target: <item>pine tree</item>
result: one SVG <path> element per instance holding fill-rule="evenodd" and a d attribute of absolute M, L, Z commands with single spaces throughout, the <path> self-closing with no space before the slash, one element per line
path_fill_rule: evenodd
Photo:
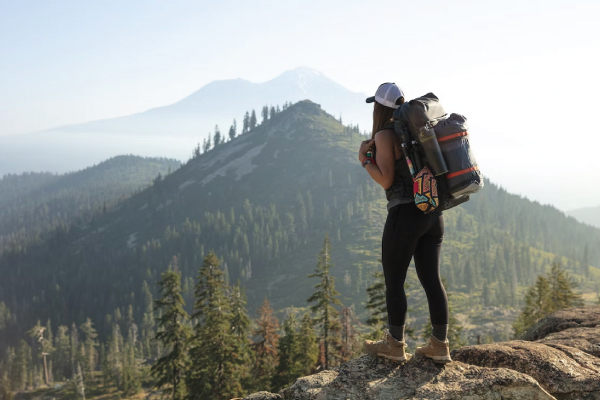
<path fill-rule="evenodd" d="M 539 275 L 534 285 L 528 288 L 525 298 L 525 306 L 521 313 L 513 325 L 514 335 L 517 337 L 537 321 L 552 311 L 552 308 L 550 296 L 550 287 L 548 281 L 543 275 Z"/>
<path fill-rule="evenodd" d="M 21 340 L 15 354 L 14 360 L 11 366 L 11 388 L 13 392 L 17 392 L 25 390 L 28 386 L 29 380 L 29 373 L 31 366 L 31 349 L 27 343 L 23 340 Z"/>
<path fill-rule="evenodd" d="M 231 300 L 227 295 L 228 289 L 223 278 L 223 272 L 219 267 L 220 262 L 216 255 L 211 251 L 205 258 L 202 266 L 199 271 L 195 291 L 196 298 L 193 317 L 197 322 L 195 326 L 190 348 L 191 368 L 186 380 L 190 395 L 188 399 L 229 399 L 233 397 L 238 397 L 244 393 L 244 389 L 240 383 L 246 379 L 248 372 L 246 361 L 241 356 L 244 352 L 243 346 L 247 346 L 247 339 L 232 331 L 232 307 Z"/>
<path fill-rule="evenodd" d="M 232 330 L 238 337 L 248 337 L 251 326 L 251 321 L 247 313 L 246 306 L 247 301 L 246 299 L 245 290 L 240 285 L 240 280 L 238 280 L 231 290 L 232 317 L 231 322 Z"/>
<path fill-rule="evenodd" d="M 13 400 L 14 398 L 11 390 L 10 383 L 8 376 L 8 369 L 4 364 L 0 363 L 0 400 Z"/>
<path fill-rule="evenodd" d="M 143 317 L 141 328 L 142 328 L 142 335 L 141 339 L 142 343 L 142 357 L 152 358 L 156 355 L 153 349 L 152 343 L 154 336 L 154 328 L 155 324 L 154 320 L 153 301 L 153 296 L 148 286 L 146 281 L 144 281 L 142 287 Z"/>
<path fill-rule="evenodd" d="M 185 304 L 181 295 L 181 275 L 177 268 L 177 259 L 174 257 L 169 269 L 160 275 L 162 279 L 158 283 L 162 297 L 155 301 L 155 311 L 160 311 L 160 316 L 157 320 L 158 328 L 156 335 L 156 340 L 160 341 L 166 351 L 151 368 L 151 372 L 155 380 L 155 387 L 163 390 L 173 400 L 184 400 L 187 394 L 184 377 L 189 365 L 187 353 L 187 344 L 190 337 L 190 329 L 187 324 L 189 317 L 184 308 Z"/>
<path fill-rule="evenodd" d="M 234 139 L 236 137 L 237 133 L 237 124 L 235 119 L 233 119 L 233 122 L 229 130 L 229 131 L 228 135 L 230 140 Z"/>
<path fill-rule="evenodd" d="M 320 325 L 321 329 L 320 337 L 324 350 L 324 357 L 322 369 L 328 369 L 334 359 L 339 356 L 334 353 L 340 350 L 341 345 L 339 335 L 341 328 L 339 317 L 339 313 L 333 306 L 342 304 L 338 297 L 340 294 L 335 290 L 334 277 L 330 275 L 330 243 L 328 234 L 325 235 L 323 247 L 318 258 L 317 266 L 314 273 L 307 276 L 312 277 L 320 278 L 320 282 L 313 286 L 318 290 L 307 299 L 307 303 L 318 302 L 310 307 L 311 311 L 317 313 L 314 323 Z"/>
<path fill-rule="evenodd" d="M 206 138 L 204 138 L 203 141 L 202 148 L 202 152 L 205 153 L 210 150 L 211 145 L 210 142 L 210 137 Z"/>
<path fill-rule="evenodd" d="M 249 120 L 249 130 L 253 129 L 256 127 L 257 123 L 257 119 L 255 111 L 253 109 Z"/>
<path fill-rule="evenodd" d="M 214 137 L 214 141 L 213 139 L 214 144 L 213 147 L 215 147 L 221 144 L 222 142 L 222 138 L 220 130 L 217 124 L 215 127 Z"/>
<path fill-rule="evenodd" d="M 68 327 L 63 325 L 59 326 L 55 341 L 55 351 L 54 355 L 55 363 L 55 377 L 59 382 L 69 377 L 70 365 L 70 354 L 69 356 L 70 346 L 68 332 Z"/>
<path fill-rule="evenodd" d="M 44 383 L 48 386 L 50 385 L 49 374 L 47 360 L 47 356 L 51 355 L 54 350 L 53 345 L 52 347 L 51 335 L 45 327 L 41 326 L 40 322 L 38 321 L 37 325 L 31 329 L 27 334 L 34 339 L 37 343 L 37 352 L 39 355 L 40 361 L 42 361 L 43 369 L 43 373 Z"/>
<path fill-rule="evenodd" d="M 260 122 L 264 124 L 268 119 L 269 117 L 269 109 L 267 105 L 263 106 L 261 113 L 262 117 L 262 122 Z"/>
<path fill-rule="evenodd" d="M 78 329 L 75 323 L 72 323 L 70 331 L 70 366 L 71 370 L 70 371 L 70 376 L 74 379 L 76 378 L 77 370 L 77 363 L 81 361 L 81 354 L 79 350 L 80 349 L 79 342 L 80 342 Z"/>
<path fill-rule="evenodd" d="M 243 118 L 243 124 L 242 133 L 246 133 L 249 131 L 250 121 L 250 117 L 248 112 L 246 112 Z"/>
<path fill-rule="evenodd" d="M 112 327 L 112 334 L 109 342 L 108 343 L 107 366 L 108 370 L 108 376 L 107 381 L 114 382 L 119 390 L 121 390 L 123 385 L 123 354 L 124 344 L 119 325 L 113 322 Z"/>
<path fill-rule="evenodd" d="M 127 343 L 123 352 L 123 383 L 121 388 L 123 395 L 129 398 L 137 394 L 141 389 L 141 383 L 138 365 L 136 361 L 134 347 Z"/>
<path fill-rule="evenodd" d="M 553 263 L 548 276 L 548 281 L 550 289 L 550 297 L 552 301 L 552 307 L 553 311 L 571 307 L 583 306 L 582 296 L 573 290 L 579 286 L 558 263 Z"/>
<path fill-rule="evenodd" d="M 244 289 L 241 288 L 240 280 L 238 279 L 236 283 L 232 288 L 231 293 L 231 307 L 232 311 L 231 320 L 231 325 L 232 333 L 238 336 L 239 344 L 239 348 L 237 356 L 240 361 L 243 365 L 254 365 L 253 354 L 250 347 L 251 341 L 249 338 L 252 322 L 248 315 L 246 307 L 247 301 Z M 251 377 L 250 370 L 248 369 L 242 372 L 239 378 L 243 388 L 251 387 Z"/>
<path fill-rule="evenodd" d="M 299 353 L 304 349 L 299 349 L 299 335 L 297 331 L 298 323 L 293 313 L 291 313 L 283 320 L 283 329 L 284 335 L 279 338 L 277 349 L 278 357 L 277 366 L 272 380 L 271 387 L 273 391 L 278 391 L 292 383 L 298 376 L 294 375 L 299 369 L 297 365 Z"/>
<path fill-rule="evenodd" d="M 96 367 L 98 355 L 97 348 L 98 344 L 96 340 L 98 335 L 96 331 L 90 318 L 87 318 L 85 323 L 80 326 L 80 329 L 84 335 L 84 342 L 83 344 L 85 351 L 84 369 L 89 378 L 92 379 Z"/>
<path fill-rule="evenodd" d="M 540 274 L 533 286 L 529 287 L 525 296 L 525 306 L 521 313 L 513 325 L 514 336 L 518 337 L 536 322 L 548 314 L 558 310 L 571 307 L 582 306 L 583 302 L 580 294 L 575 293 L 574 289 L 578 286 L 561 266 L 557 263 L 553 263 L 547 277 Z"/>
<path fill-rule="evenodd" d="M 277 113 L 277 111 L 275 107 L 273 106 L 270 107 L 269 115 L 269 119 L 272 119 Z"/>
<path fill-rule="evenodd" d="M 273 315 L 273 311 L 266 297 L 258 311 L 259 315 L 255 322 L 257 326 L 252 333 L 254 337 L 258 336 L 259 340 L 252 343 L 251 345 L 254 352 L 254 364 L 252 370 L 252 378 L 257 391 L 265 390 L 270 391 L 271 385 L 277 362 L 277 347 L 279 336 L 277 332 L 279 325 L 277 318 Z"/>
<path fill-rule="evenodd" d="M 317 358 L 319 353 L 319 349 L 317 339 L 313 325 L 313 321 L 309 314 L 305 313 L 301 321 L 300 330 L 298 337 L 298 348 L 300 349 L 300 353 L 295 358 L 297 362 L 295 367 L 298 369 L 293 370 L 293 374 L 298 377 L 312 374 L 316 369 Z"/>

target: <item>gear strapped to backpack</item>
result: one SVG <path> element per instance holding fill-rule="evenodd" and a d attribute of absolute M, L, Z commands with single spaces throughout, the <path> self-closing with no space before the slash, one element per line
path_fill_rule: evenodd
<path fill-rule="evenodd" d="M 457 114 L 447 115 L 437 97 L 432 92 L 403 104 L 394 111 L 394 131 L 400 137 L 405 158 L 414 180 L 415 204 L 426 213 L 436 210 L 446 210 L 468 201 L 471 194 L 478 192 L 484 185 L 483 178 L 469 144 L 468 127 L 464 116 Z"/>

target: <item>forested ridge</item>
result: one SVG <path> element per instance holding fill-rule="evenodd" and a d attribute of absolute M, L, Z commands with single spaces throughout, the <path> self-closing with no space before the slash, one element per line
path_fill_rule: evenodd
<path fill-rule="evenodd" d="M 199 147 L 189 161 L 168 175 L 156 177 L 151 186 L 86 220 L 56 227 L 47 238 L 24 238 L 5 246 L 0 257 L 0 321 L 0 348 L 17 346 L 24 334 L 41 320 L 52 326 L 81 326 L 89 317 L 96 327 L 99 340 L 106 341 L 115 335 L 116 325 L 121 333 L 148 323 L 148 298 L 158 297 L 156 283 L 175 256 L 186 313 L 192 313 L 198 270 L 211 250 L 221 261 L 224 281 L 231 284 L 238 281 L 245 288 L 250 312 L 257 309 L 266 296 L 277 313 L 289 306 L 304 307 L 313 289 L 308 275 L 313 269 L 326 232 L 331 240 L 331 274 L 336 277 L 341 301 L 365 321 L 366 289 L 376 281 L 372 274 L 380 269 L 380 238 L 386 214 L 384 190 L 372 181 L 360 166 L 355 153 L 363 137 L 357 127 L 347 127 L 307 100 L 268 115 L 229 140 Z M 550 206 L 545 206 L 511 194 L 486 180 L 486 186 L 466 204 L 444 213 L 446 230 L 441 270 L 453 295 L 454 310 L 470 317 L 495 321 L 483 311 L 499 306 L 516 310 L 522 306 L 525 290 L 555 262 L 563 265 L 580 285 L 578 290 L 588 294 L 587 301 L 594 301 L 600 281 L 600 230 L 581 224 Z M 425 318 L 428 311 L 423 293 L 413 271 L 409 275 L 412 322 Z M 499 340 L 497 331 L 490 339 Z M 136 337 L 143 338 L 142 328 Z"/>
<path fill-rule="evenodd" d="M 160 174 L 165 175 L 179 167 L 181 163 L 176 160 L 161 158 L 150 158 L 128 155 L 115 157 L 80 171 L 64 174 L 57 174 L 45 172 L 33 172 L 18 174 L 8 174 L 0 178 L 0 253 L 4 252 L 2 247 L 8 243 L 18 244 L 33 240 L 38 236 L 50 230 L 88 221 L 94 214 L 106 212 L 120 201 L 145 188 Z"/>

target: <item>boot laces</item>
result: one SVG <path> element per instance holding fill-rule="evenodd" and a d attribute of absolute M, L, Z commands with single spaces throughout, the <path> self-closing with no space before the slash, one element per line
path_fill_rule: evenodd
<path fill-rule="evenodd" d="M 378 341 L 377 341 L 373 344 L 384 344 L 387 346 L 386 347 L 390 348 L 393 346 L 389 343 L 388 339 L 389 337 L 393 337 L 392 336 L 388 329 L 384 329 L 383 332 L 383 338 Z M 407 347 L 407 344 L 404 342 L 406 341 L 399 341 L 395 340 L 405 347 Z"/>

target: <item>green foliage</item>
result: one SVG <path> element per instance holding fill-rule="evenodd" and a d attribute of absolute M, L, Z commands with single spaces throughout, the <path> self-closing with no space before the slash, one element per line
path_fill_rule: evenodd
<path fill-rule="evenodd" d="M 339 293 L 335 288 L 335 279 L 330 273 L 331 264 L 330 260 L 331 254 L 331 247 L 328 234 L 325 235 L 323 246 L 318 258 L 317 265 L 314 273 L 307 275 L 312 278 L 313 277 L 321 279 L 314 287 L 316 290 L 307 300 L 308 303 L 316 302 L 316 304 L 310 306 L 311 311 L 317 314 L 312 323 L 320 325 L 320 339 L 323 343 L 324 349 L 324 358 L 322 366 L 323 369 L 328 369 L 331 364 L 335 363 L 335 359 L 340 357 L 337 353 L 341 347 L 340 335 L 341 325 L 339 319 L 339 313 L 334 306 L 342 304 L 338 297 Z"/>
<path fill-rule="evenodd" d="M 293 383 L 297 378 L 311 374 L 315 371 L 316 364 L 319 351 L 317 341 L 312 323 L 312 319 L 308 313 L 305 313 L 301 321 L 297 321 L 295 313 L 291 313 L 284 319 L 283 326 L 284 335 L 280 337 L 277 349 L 278 353 L 278 357 L 277 367 L 273 376 L 271 390 L 276 392 Z"/>
<path fill-rule="evenodd" d="M 247 382 L 248 368 L 248 339 L 231 329 L 234 314 L 232 310 L 232 302 L 228 295 L 228 288 L 223 278 L 223 272 L 219 267 L 220 262 L 212 251 L 205 258 L 202 266 L 199 271 L 195 291 L 196 298 L 193 317 L 197 320 L 194 330 L 194 334 L 191 340 L 189 353 L 192 366 L 188 371 L 186 383 L 189 390 L 188 399 L 229 399 L 244 394 L 243 382 Z M 238 329 L 243 329 L 245 322 L 245 317 L 238 315 L 244 311 L 236 310 L 238 321 Z M 241 298 L 237 300 L 238 307 L 244 302 Z"/>
<path fill-rule="evenodd" d="M 551 269 L 547 275 L 539 275 L 534 285 L 528 288 L 525 297 L 525 306 L 513 325 L 514 335 L 516 339 L 536 322 L 548 314 L 561 309 L 584 305 L 580 295 L 573 290 L 579 285 L 574 282 L 566 271 L 557 263 L 553 263 Z"/>
<path fill-rule="evenodd" d="M 229 130 L 229 131 L 228 135 L 230 140 L 232 140 L 236 137 L 237 133 L 237 123 L 235 119 L 233 119 L 233 122 Z"/>
<path fill-rule="evenodd" d="M 283 330 L 284 334 L 279 340 L 277 349 L 278 357 L 277 367 L 273 375 L 271 386 L 273 391 L 278 391 L 287 386 L 297 378 L 294 373 L 297 370 L 296 365 L 297 361 L 296 358 L 299 354 L 301 350 L 298 346 L 299 339 L 297 329 L 298 324 L 296 320 L 295 316 L 292 312 L 283 320 Z"/>
<path fill-rule="evenodd" d="M 187 347 L 191 332 L 187 324 L 189 317 L 184 308 L 185 304 L 181 295 L 181 275 L 177 267 L 177 260 L 175 256 L 168 270 L 161 275 L 161 279 L 158 283 L 162 297 L 155 301 L 155 310 L 161 313 L 157 320 L 158 330 L 155 337 L 165 347 L 165 352 L 152 367 L 151 372 L 156 380 L 155 386 L 160 389 L 172 399 L 179 400 L 186 398 L 187 392 L 184 380 L 185 374 L 189 366 Z"/>

